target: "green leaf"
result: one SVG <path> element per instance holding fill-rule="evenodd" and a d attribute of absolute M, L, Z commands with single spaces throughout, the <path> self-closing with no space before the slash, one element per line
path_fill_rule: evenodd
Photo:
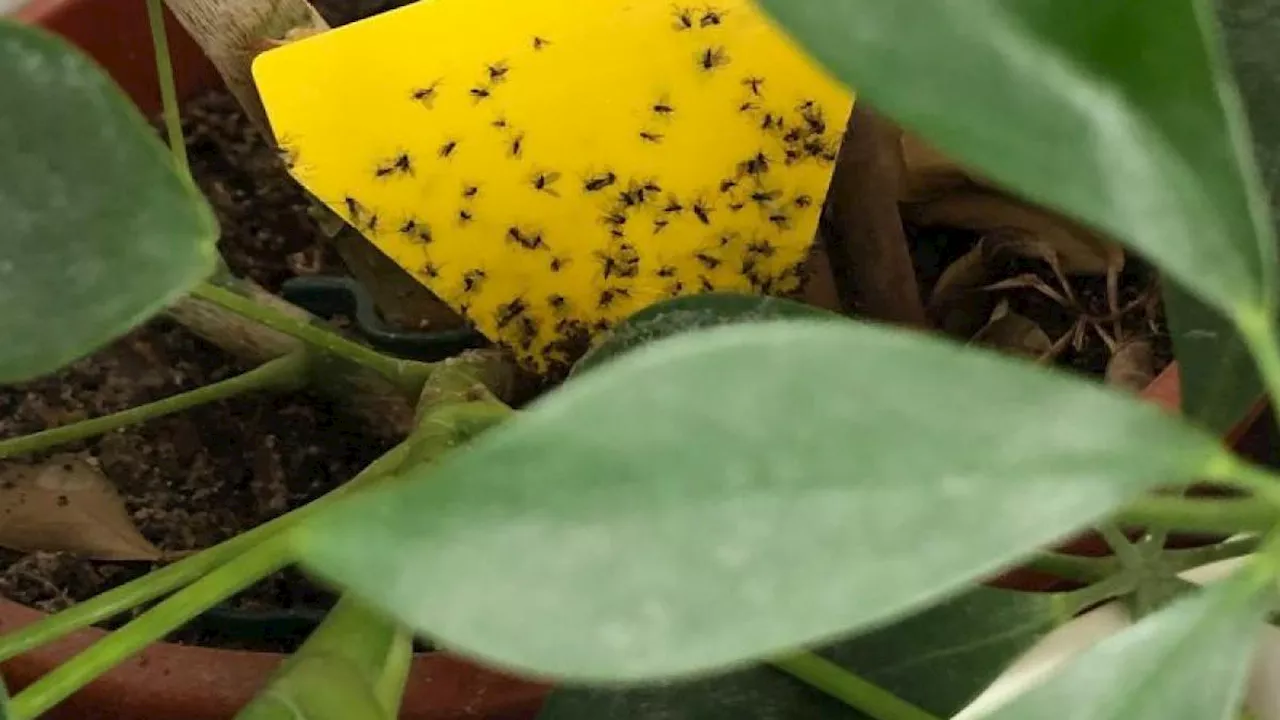
<path fill-rule="evenodd" d="M 397 716 L 411 655 L 411 638 L 385 617 L 345 595 L 310 637 L 281 668 L 263 691 L 236 716 L 236 720 L 389 720 Z"/>
<path fill-rule="evenodd" d="M 1204 591 L 1180 600 L 1076 657 L 1043 682 L 983 717 L 987 720 L 1026 720 L 1030 718 L 1053 718 L 1057 720 L 1165 720 L 1169 718 L 1232 718 L 1238 713 L 1244 686 L 1274 589 L 1275 569 L 1255 567 Z"/>
<path fill-rule="evenodd" d="M 1018 593 L 979 587 L 893 625 L 823 649 L 818 654 L 929 712 L 948 718 L 966 706 L 1019 656 L 1065 619 L 1058 595 Z M 736 720 L 767 717 L 771 720 L 864 720 L 867 716 L 773 668 L 761 665 L 719 676 L 632 688 L 560 688 L 549 697 L 539 720 L 645 720 L 658 717 L 668 720 Z"/>
<path fill-rule="evenodd" d="M 847 321 L 843 316 L 799 302 L 768 296 L 723 292 L 713 292 L 664 300 L 648 306 L 633 314 L 614 327 L 602 341 L 583 356 L 575 365 L 572 374 L 577 375 L 639 346 L 681 333 L 720 325 L 790 318 L 822 318 Z"/>
<path fill-rule="evenodd" d="M 118 87 L 90 58 L 60 39 L 41 30 L 0 20 L 0 157 L 0 216 L 5 220 L 0 253 L 0 338 L 0 382 L 20 381 L 48 372 L 95 350 L 150 317 L 209 274 L 215 266 L 216 220 L 190 181 L 181 176 L 154 131 Z"/>
<path fill-rule="evenodd" d="M 857 323 L 794 321 L 736 325 L 679 335 L 632 352 L 550 393 L 516 417 L 431 467 L 407 468 L 395 487 L 372 489 L 317 514 L 297 536 L 303 561 L 441 644 L 516 669 L 581 680 L 642 680 L 712 670 L 831 640 L 908 613 L 1102 516 L 1152 486 L 1216 474 L 1230 459 L 1215 439 L 1148 404 L 1091 382 L 917 333 Z"/>
<path fill-rule="evenodd" d="M 1166 281 L 1164 289 L 1164 308 L 1179 368 L 1181 388 L 1182 415 L 1219 435 L 1225 434 L 1241 421 L 1262 396 L 1262 383 L 1255 364 L 1247 348 L 1230 321 L 1174 284 Z"/>
<path fill-rule="evenodd" d="M 1275 305 L 1276 246 L 1235 87 L 1226 68 L 1208 0 L 1172 0 L 1168 2 L 1058 2 L 1054 0 L 759 0 L 811 53 L 869 102 L 961 162 L 1029 198 L 1074 216 L 1140 251 L 1193 292 L 1229 315 L 1255 321 Z"/>

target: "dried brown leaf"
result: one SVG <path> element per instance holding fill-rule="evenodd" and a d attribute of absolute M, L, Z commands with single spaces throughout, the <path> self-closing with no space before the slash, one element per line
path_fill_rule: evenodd
<path fill-rule="evenodd" d="M 932 321 L 944 332 L 955 337 L 966 338 L 983 325 L 992 300 L 982 289 L 989 281 L 985 244 L 981 240 L 973 249 L 953 262 L 945 269 L 932 289 L 928 303 L 927 310 Z"/>
<path fill-rule="evenodd" d="M 163 553 L 143 537 L 133 523 L 118 492 L 109 479 L 80 457 L 73 455 L 61 455 L 39 465 L 12 464 L 0 469 L 0 545 L 18 551 L 70 551 L 98 560 L 159 560 Z"/>
<path fill-rule="evenodd" d="M 1010 310 L 1008 300 L 1002 300 L 994 310 L 988 323 L 973 337 L 971 342 L 1013 354 L 1039 360 L 1052 354 L 1055 344 L 1043 329 L 1033 320 Z"/>
<path fill-rule="evenodd" d="M 1066 274 L 1101 275 L 1118 272 L 1123 268 L 1125 257 L 1120 246 L 1061 216 L 998 193 L 978 190 L 954 193 L 905 208 L 903 214 L 916 224 L 924 226 L 942 226 L 968 229 L 993 238 L 997 246 L 991 250 L 1006 251 L 1055 264 Z"/>
<path fill-rule="evenodd" d="M 1105 382 L 1110 385 L 1139 393 L 1148 386 L 1155 376 L 1153 349 L 1151 343 L 1145 340 L 1129 340 L 1119 344 L 1109 360 L 1105 372 Z"/>
<path fill-rule="evenodd" d="M 1014 289 L 1032 289 L 1044 295 L 1062 307 L 1071 307 L 1072 304 L 1069 299 L 1052 287 L 1037 275 L 1028 273 L 987 285 L 983 289 L 987 291 L 994 291 Z"/>
<path fill-rule="evenodd" d="M 976 186 L 987 184 L 971 172 L 967 170 L 912 133 L 903 132 L 900 137 L 901 167 L 899 198 L 901 202 L 920 202 L 961 189 L 971 189 Z"/>

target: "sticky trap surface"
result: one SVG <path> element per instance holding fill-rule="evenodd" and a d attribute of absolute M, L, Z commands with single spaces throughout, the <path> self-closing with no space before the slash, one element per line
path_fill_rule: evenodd
<path fill-rule="evenodd" d="M 746 0 L 685 8 L 663 3 L 616 0 L 426 0 L 259 55 L 253 70 L 275 134 L 295 178 L 493 340 L 506 344 L 534 371 L 568 361 L 588 337 L 655 300 L 717 289 L 783 294 L 799 287 L 853 98 Z"/>

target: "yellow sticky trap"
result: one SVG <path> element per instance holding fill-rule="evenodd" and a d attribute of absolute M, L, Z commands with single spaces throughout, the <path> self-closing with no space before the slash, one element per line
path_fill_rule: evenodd
<path fill-rule="evenodd" d="M 297 180 L 494 340 L 511 346 L 522 363 L 538 371 L 570 360 L 587 338 L 620 318 L 662 298 L 720 289 L 779 294 L 798 288 L 852 102 L 852 95 L 813 63 L 747 0 L 690 8 L 629 0 L 428 0 L 265 52 L 256 59 L 253 71 L 275 133 Z"/>

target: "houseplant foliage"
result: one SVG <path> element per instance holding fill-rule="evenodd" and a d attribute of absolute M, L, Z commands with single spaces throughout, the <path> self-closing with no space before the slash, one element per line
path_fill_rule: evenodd
<path fill-rule="evenodd" d="M 1012 658 L 1064 618 L 1099 601 L 1125 596 L 1146 617 L 994 712 L 998 718 L 1060 717 L 1068 706 L 1082 718 L 1228 717 L 1237 710 L 1254 643 L 1280 579 L 1280 494 L 1273 474 L 1231 454 L 1206 430 L 1087 380 L 923 335 L 841 319 L 780 312 L 662 336 L 613 356 L 516 414 L 485 389 L 480 363 L 399 364 L 311 323 L 290 321 L 205 282 L 193 292 L 302 340 L 302 346 L 233 392 L 311 382 L 314 353 L 334 355 L 381 375 L 420 399 L 413 435 L 333 496 L 0 639 L 0 660 L 165 595 L 154 607 L 8 701 L 7 716 L 30 719 L 204 609 L 280 567 L 297 562 L 346 591 L 336 609 L 242 717 L 392 718 L 415 632 L 448 649 L 564 684 L 546 708 L 549 718 L 626 717 L 769 705 L 805 718 L 847 705 L 847 717 L 922 720 L 958 711 Z M 1032 198 L 1100 227 L 1150 259 L 1241 336 L 1272 394 L 1280 387 L 1274 242 L 1241 117 L 1205 2 L 1095 6 L 1034 2 L 764 0 L 764 6 L 842 81 L 955 157 Z M 17 62 L 0 64 L 0 86 L 49 109 L 106 90 L 103 77 L 74 51 L 32 31 L 0 23 L 0 53 L 18 48 Z M 144 294 L 99 282 L 81 290 L 83 304 L 29 302 L 50 323 L 78 323 L 83 312 L 127 292 L 133 305 L 23 366 L 4 360 L 7 378 L 46 370 L 84 353 L 194 284 L 208 268 L 193 261 Z M 6 172 L 0 201 L 42 218 L 21 250 L 42 241 L 38 270 L 91 261 L 107 273 L 153 258 L 144 239 L 92 258 L 42 205 L 12 189 Z M 978 587 L 984 577 L 1025 561 L 1086 582 L 1082 591 L 1028 597 Z M 198 199 L 168 187 L 191 207 L 165 210 L 162 227 L 198 246 L 165 254 L 199 258 L 211 232 Z M 1115 545 L 1115 559 L 1073 560 L 1036 550 L 1093 525 Z M 1201 592 L 1173 581 L 1179 570 L 1242 552 L 1253 555 L 1233 579 Z M 1243 533 L 1243 538 L 1196 550 L 1164 550 L 1159 540 L 1168 529 Z M 56 95 L 35 90 L 42 67 L 30 53 L 84 74 Z M 1150 494 L 1208 479 L 1236 486 L 1241 497 L 1219 499 Z M 41 144 L 1 145 L 0 164 L 22 161 L 51 141 L 27 126 Z M 51 164 L 56 182 L 70 183 L 79 166 Z M 1150 536 L 1131 543 L 1119 525 L 1150 527 Z M 135 117 L 120 122 L 141 138 L 147 128 Z M 175 177 L 145 175 L 162 188 Z M 941 56 L 950 73 L 934 77 Z"/>

